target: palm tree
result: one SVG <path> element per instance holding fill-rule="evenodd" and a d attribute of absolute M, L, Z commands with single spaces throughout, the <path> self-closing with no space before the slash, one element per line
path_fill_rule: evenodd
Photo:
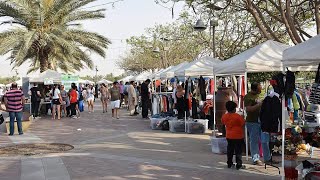
<path fill-rule="evenodd" d="M 50 69 L 60 69 L 66 72 L 75 70 L 78 71 L 84 67 L 93 68 L 93 63 L 89 56 L 91 56 L 84 52 L 88 49 L 105 58 L 105 51 L 111 42 L 106 38 L 96 33 L 86 31 L 81 28 L 80 22 L 84 20 L 94 20 L 104 18 L 104 9 L 91 10 L 87 5 L 97 0 L 10 0 L 0 2 L 0 16 L 4 20 L 0 25 L 9 24 L 17 24 L 13 28 L 0 33 L 0 55 L 4 55 L 10 53 L 9 59 L 15 68 L 20 66 L 27 61 L 31 63 L 29 71 L 34 71 L 40 69 L 40 72 Z"/>

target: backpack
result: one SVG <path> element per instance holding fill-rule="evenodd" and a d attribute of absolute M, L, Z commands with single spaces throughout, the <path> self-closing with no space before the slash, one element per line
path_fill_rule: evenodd
<path fill-rule="evenodd" d="M 162 127 L 162 130 L 165 131 L 169 131 L 169 121 L 168 120 L 164 120 L 161 124 L 160 127 Z"/>
<path fill-rule="evenodd" d="M 279 132 L 279 124 L 281 127 L 282 117 L 282 107 L 280 99 L 276 96 L 271 97 L 269 96 L 268 96 L 263 100 L 260 113 L 261 130 L 264 132 L 276 133 Z"/>

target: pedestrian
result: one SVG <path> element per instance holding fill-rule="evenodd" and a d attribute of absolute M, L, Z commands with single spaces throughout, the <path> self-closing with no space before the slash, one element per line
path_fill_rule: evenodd
<path fill-rule="evenodd" d="M 77 93 L 78 91 L 78 102 L 77 106 L 78 105 L 79 112 L 78 114 L 80 118 L 80 112 L 83 112 L 84 110 L 84 99 L 83 92 L 84 90 L 82 84 L 79 84 L 79 87 Z"/>
<path fill-rule="evenodd" d="M 228 168 L 230 168 L 234 167 L 233 161 L 233 157 L 234 153 L 236 157 L 236 168 L 237 170 L 241 169 L 245 169 L 245 167 L 242 163 L 242 149 L 244 142 L 244 128 L 245 122 L 243 118 L 243 117 L 236 113 L 236 109 L 237 105 L 236 103 L 232 101 L 228 101 L 226 104 L 226 108 L 228 113 L 223 115 L 222 118 L 222 122 L 226 127 L 226 136 L 228 144 L 227 147 L 227 162 Z"/>
<path fill-rule="evenodd" d="M 52 119 L 55 119 L 57 114 L 58 120 L 62 119 L 61 118 L 61 111 L 60 113 L 62 100 L 61 93 L 59 87 L 59 85 L 55 84 L 53 87 L 53 88 L 50 93 L 52 97 Z"/>
<path fill-rule="evenodd" d="M 90 84 L 86 91 L 86 95 L 87 93 L 86 97 L 88 104 L 88 109 L 89 113 L 94 112 L 94 102 L 95 94 L 95 90 L 93 86 L 93 85 Z"/>
<path fill-rule="evenodd" d="M 70 102 L 71 114 L 71 118 L 77 118 L 76 113 L 77 115 L 76 111 L 76 107 L 78 100 L 78 95 L 76 90 L 76 86 L 72 86 L 72 88 L 70 92 Z"/>
<path fill-rule="evenodd" d="M 185 110 L 186 104 L 185 106 L 184 96 L 185 92 L 182 86 L 181 85 L 177 85 L 176 89 L 176 93 L 173 95 L 175 96 L 174 101 L 174 108 L 177 110 L 178 114 L 178 119 L 183 119 L 185 116 Z"/>
<path fill-rule="evenodd" d="M 259 142 L 261 139 L 261 127 L 259 122 L 259 118 L 260 110 L 262 103 L 259 99 L 259 97 L 262 88 L 260 84 L 255 82 L 251 84 L 251 90 L 244 98 L 244 105 L 247 113 L 246 122 L 246 126 L 249 134 L 250 142 L 250 149 L 252 160 L 254 165 L 258 165 L 261 166 L 264 164 L 260 161 L 259 146 Z"/>
<path fill-rule="evenodd" d="M 138 83 L 134 83 L 134 86 L 136 94 L 137 99 L 137 103 L 135 107 L 135 111 L 134 114 L 136 115 L 140 114 L 138 112 L 138 108 L 139 104 L 138 106 L 140 94 L 139 91 L 137 84 Z"/>
<path fill-rule="evenodd" d="M 25 97 L 22 91 L 18 89 L 17 83 L 13 82 L 11 86 L 11 90 L 7 91 L 4 96 L 4 101 L 6 108 L 6 109 L 9 113 L 10 121 L 10 129 L 9 136 L 12 136 L 14 133 L 14 122 L 16 118 L 19 135 L 21 135 L 23 134 L 22 125 L 22 121 L 23 109 L 25 102 Z"/>
<path fill-rule="evenodd" d="M 134 87 L 134 81 L 131 81 L 129 85 L 127 85 L 128 99 L 128 105 L 129 111 L 131 116 L 135 115 L 135 110 L 137 103 L 137 98 L 136 94 L 137 95 L 136 91 Z"/>
<path fill-rule="evenodd" d="M 109 94 L 107 85 L 103 83 L 102 83 L 100 87 L 101 99 L 103 109 L 103 113 L 107 112 L 107 108 L 108 98 Z"/>
<path fill-rule="evenodd" d="M 121 96 L 120 91 L 119 84 L 118 82 L 114 82 L 112 88 L 109 89 L 110 98 L 111 104 L 112 114 L 112 118 L 113 118 L 117 117 L 115 118 L 119 119 L 119 115 L 120 101 Z"/>
<path fill-rule="evenodd" d="M 39 112 L 39 108 L 41 100 L 41 95 L 40 90 L 36 83 L 34 83 L 32 88 L 30 89 L 29 94 L 31 97 L 31 110 L 33 117 L 34 118 L 38 118 Z"/>
<path fill-rule="evenodd" d="M 63 85 L 61 85 L 61 93 L 60 91 L 62 99 L 61 110 L 61 115 L 63 110 L 64 114 L 65 115 L 63 116 L 68 117 L 69 113 L 68 115 L 67 107 L 71 106 L 70 105 L 70 99 L 69 99 L 67 91 L 65 90 L 65 86 Z"/>
<path fill-rule="evenodd" d="M 130 82 L 126 82 L 124 86 L 124 92 L 123 90 L 124 98 L 124 105 L 128 107 L 127 108 L 129 111 L 129 107 L 128 104 L 129 106 L 128 102 L 129 104 L 128 96 L 128 87 L 130 86 Z"/>
<path fill-rule="evenodd" d="M 149 80 L 151 79 L 147 79 L 146 81 L 142 83 L 141 88 L 141 93 L 142 109 L 142 118 L 148 118 L 149 101 L 150 100 L 149 87 L 148 87 L 151 81 Z"/>
<path fill-rule="evenodd" d="M 120 100 L 120 106 L 121 108 L 124 98 L 124 94 L 125 84 L 124 86 L 123 81 L 120 81 L 119 90 L 120 88 L 120 97 L 121 95 Z"/>

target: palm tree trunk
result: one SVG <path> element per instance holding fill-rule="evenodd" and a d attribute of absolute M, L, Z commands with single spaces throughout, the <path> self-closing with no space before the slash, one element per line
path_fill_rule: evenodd
<path fill-rule="evenodd" d="M 40 69 L 40 73 L 44 72 L 44 71 L 48 70 L 49 63 L 48 62 L 48 55 L 42 47 L 39 52 Z"/>

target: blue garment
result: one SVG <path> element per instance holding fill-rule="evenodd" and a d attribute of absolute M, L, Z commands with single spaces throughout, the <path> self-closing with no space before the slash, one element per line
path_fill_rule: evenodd
<path fill-rule="evenodd" d="M 266 132 L 261 132 L 261 140 L 263 152 L 263 157 L 265 162 L 270 160 L 271 159 L 270 150 L 269 144 L 270 140 L 270 134 Z"/>
<path fill-rule="evenodd" d="M 82 100 L 78 102 L 79 111 L 82 112 L 84 111 L 84 101 Z"/>
<path fill-rule="evenodd" d="M 14 133 L 14 122 L 16 118 L 18 130 L 19 134 L 23 134 L 22 127 L 22 113 L 23 115 L 22 111 L 20 112 L 9 112 L 10 122 L 10 135 L 13 135 Z"/>
<path fill-rule="evenodd" d="M 253 163 L 259 160 L 260 160 L 259 149 L 259 142 L 261 134 L 261 127 L 259 123 L 253 123 L 247 122 L 246 124 L 248 132 L 249 132 L 250 144 L 250 150 Z"/>

